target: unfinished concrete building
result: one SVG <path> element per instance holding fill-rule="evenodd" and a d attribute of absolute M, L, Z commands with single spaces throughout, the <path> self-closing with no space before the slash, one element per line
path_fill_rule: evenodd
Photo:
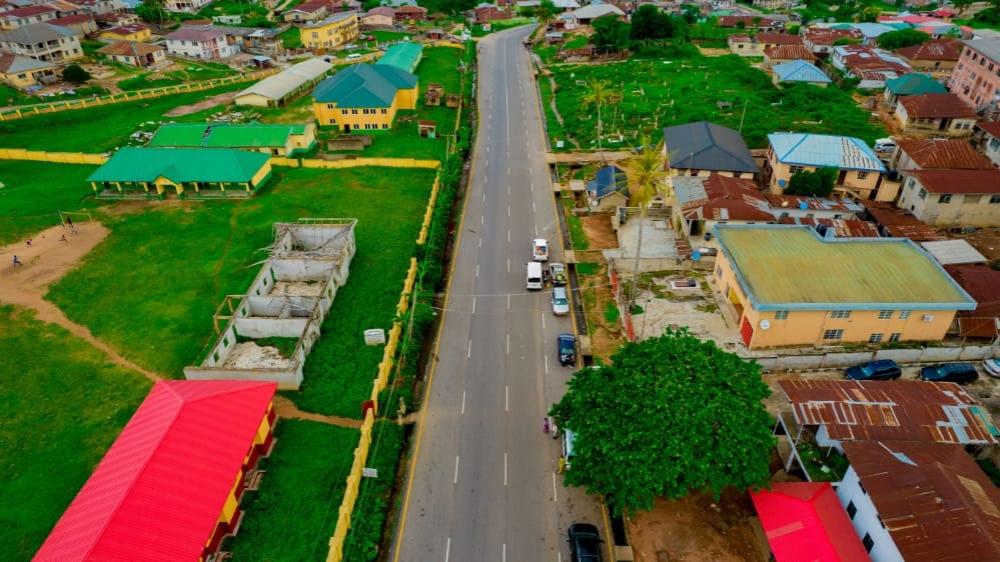
<path fill-rule="evenodd" d="M 277 382 L 281 390 L 297 390 L 301 384 L 305 359 L 320 334 L 320 328 L 340 287 L 347 281 L 350 263 L 355 251 L 354 229 L 357 219 L 303 219 L 294 223 L 276 223 L 274 243 L 266 249 L 270 255 L 245 295 L 228 295 L 214 315 L 215 327 L 219 337 L 201 364 L 184 368 L 185 378 L 193 380 L 233 379 Z"/>

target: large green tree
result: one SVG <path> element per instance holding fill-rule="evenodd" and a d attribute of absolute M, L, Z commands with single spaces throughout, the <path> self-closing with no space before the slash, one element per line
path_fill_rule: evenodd
<path fill-rule="evenodd" d="M 593 20 L 591 25 L 594 30 L 592 38 L 593 43 L 597 51 L 602 53 L 622 51 L 628 47 L 630 28 L 629 24 L 622 21 L 616 15 L 610 14 Z"/>
<path fill-rule="evenodd" d="M 930 40 L 930 35 L 912 28 L 909 28 L 881 34 L 877 39 L 877 45 L 884 49 L 891 50 L 923 44 Z"/>
<path fill-rule="evenodd" d="M 793 174 L 790 178 L 787 187 L 782 191 L 786 194 L 791 195 L 811 196 L 818 197 L 827 197 L 833 192 L 834 186 L 834 182 L 839 172 L 837 168 L 821 168 L 812 172 L 804 171 Z"/>
<path fill-rule="evenodd" d="M 632 40 L 646 42 L 672 37 L 674 32 L 673 18 L 652 4 L 643 4 L 632 14 L 630 34 Z"/>
<path fill-rule="evenodd" d="M 589 494 L 601 494 L 617 513 L 652 509 L 655 497 L 680 498 L 692 492 L 710 491 L 717 497 L 727 488 L 745 489 L 765 486 L 770 478 L 769 460 L 776 441 L 772 435 L 773 422 L 761 403 L 771 392 L 761 378 L 761 366 L 719 349 L 713 342 L 699 340 L 685 331 L 667 331 L 664 335 L 638 343 L 629 343 L 612 357 L 613 365 L 579 371 L 569 382 L 569 390 L 551 412 L 561 427 L 573 431 L 575 457 L 564 478 L 567 485 L 584 486 Z"/>

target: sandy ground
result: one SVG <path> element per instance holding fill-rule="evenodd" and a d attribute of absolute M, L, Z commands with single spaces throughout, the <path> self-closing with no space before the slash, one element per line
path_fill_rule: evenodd
<path fill-rule="evenodd" d="M 227 104 L 232 101 L 239 92 L 232 92 L 215 96 L 194 104 L 183 106 L 179 106 L 164 114 L 167 117 L 188 115 L 194 113 L 220 105 Z"/>

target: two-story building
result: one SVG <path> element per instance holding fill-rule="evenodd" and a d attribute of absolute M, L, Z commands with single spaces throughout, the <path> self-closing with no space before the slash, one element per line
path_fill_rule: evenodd
<path fill-rule="evenodd" d="M 58 12 L 56 9 L 42 5 L 29 5 L 24 7 L 11 9 L 0 13 L 0 30 L 7 31 L 15 29 L 27 25 L 47 22 L 58 17 Z"/>
<path fill-rule="evenodd" d="M 739 326 L 742 341 L 750 349 L 810 346 L 829 346 L 907 342 L 937 342 L 944 338 L 957 312 L 974 309 L 977 303 L 958 286 L 936 262 L 910 240 L 889 238 L 824 238 L 808 226 L 762 225 L 720 225 L 713 228 L 721 250 L 712 279 L 727 304 L 724 313 Z"/>
<path fill-rule="evenodd" d="M 239 46 L 229 42 L 224 32 L 220 30 L 188 27 L 183 27 L 165 37 L 168 54 L 205 60 L 212 60 L 228 58 L 239 52 Z"/>
<path fill-rule="evenodd" d="M 390 65 L 373 65 L 361 63 L 353 65 L 322 81 L 312 92 L 314 114 L 320 127 L 336 127 L 345 132 L 387 130 L 391 127 L 398 110 L 415 110 L 418 96 L 418 77 Z"/>
<path fill-rule="evenodd" d="M 975 137 L 984 156 L 996 167 L 1000 167 L 1000 122 L 987 122 L 983 121 L 977 123 L 975 130 Z"/>
<path fill-rule="evenodd" d="M 977 111 L 1000 99 L 1000 39 L 975 39 L 962 41 L 964 48 L 952 73 L 950 91 L 956 94 L 964 102 Z"/>
<path fill-rule="evenodd" d="M 837 29 L 818 27 L 807 27 L 803 26 L 800 30 L 805 46 L 811 50 L 815 54 L 822 58 L 828 56 L 833 50 L 835 44 L 841 41 L 852 42 L 861 42 L 864 38 L 862 33 L 859 30 L 851 28 L 847 29 Z"/>
<path fill-rule="evenodd" d="M 933 40 L 923 44 L 914 46 L 897 49 L 893 51 L 916 71 L 928 73 L 936 77 L 949 77 L 960 58 L 962 43 L 957 40 L 946 39 L 942 40 Z"/>
<path fill-rule="evenodd" d="M 753 179 L 759 170 L 744 140 L 738 131 L 706 121 L 701 121 L 687 124 L 663 128 L 664 150 L 664 170 L 672 175 L 695 176 L 724 175 L 732 177 Z"/>
<path fill-rule="evenodd" d="M 304 25 L 300 30 L 301 43 L 307 48 L 316 51 L 333 49 L 348 43 L 359 35 L 359 18 L 357 12 L 350 11 L 334 14 L 322 20 Z"/>
<path fill-rule="evenodd" d="M 930 169 L 926 170 L 907 170 L 902 173 L 903 183 L 898 206 L 909 211 L 928 225 L 940 227 L 962 226 L 975 227 L 1000 227 L 1000 170 L 975 170 Z"/>
<path fill-rule="evenodd" d="M 395 11 L 392 7 L 382 6 L 370 10 L 362 15 L 361 20 L 362 26 L 366 29 L 391 28 L 394 24 L 395 20 Z"/>
<path fill-rule="evenodd" d="M 834 194 L 838 196 L 852 195 L 861 199 L 869 199 L 882 184 L 885 168 L 871 148 L 858 138 L 804 133 L 776 133 L 768 135 L 770 143 L 764 169 L 765 183 L 771 193 L 782 194 L 792 175 L 801 172 L 814 172 L 821 168 L 834 168 L 839 171 L 834 184 Z"/>
<path fill-rule="evenodd" d="M 165 10 L 172 12 L 183 13 L 193 13 L 197 12 L 202 8 L 210 4 L 213 0 L 164 0 L 163 6 Z"/>
<path fill-rule="evenodd" d="M 5 53 L 33 58 L 43 62 L 64 63 L 84 57 L 79 40 L 72 30 L 46 23 L 35 23 L 22 26 L 12 30 L 0 33 L 0 53 Z"/>
<path fill-rule="evenodd" d="M 0 57 L 0 81 L 14 88 L 23 91 L 30 87 L 42 85 L 45 80 L 54 82 L 57 78 L 56 73 L 58 66 L 52 63 L 41 61 L 28 57 L 2 53 Z"/>
<path fill-rule="evenodd" d="M 960 100 L 957 95 L 949 93 L 933 93 L 900 97 L 894 115 L 905 135 L 929 135 L 955 137 L 971 136 L 978 116 L 974 110 Z"/>

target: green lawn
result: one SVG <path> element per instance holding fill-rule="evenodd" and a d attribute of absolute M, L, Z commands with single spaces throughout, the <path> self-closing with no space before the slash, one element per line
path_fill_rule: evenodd
<path fill-rule="evenodd" d="M 144 377 L 111 364 L 104 354 L 61 328 L 35 320 L 32 312 L 10 306 L 0 306 L 0 350 L 0 400 L 4 405 L 4 423 L 0 425 L 0 503 L 0 548 L 7 560 L 28 560 L 38 548 L 150 389 L 152 384 Z"/>
<path fill-rule="evenodd" d="M 141 123 L 152 121 L 203 121 L 205 115 L 218 110 L 214 108 L 196 114 L 179 117 L 165 117 L 165 113 L 176 107 L 195 103 L 209 97 L 246 88 L 248 84 L 231 84 L 214 89 L 149 99 L 39 115 L 8 121 L 0 122 L 0 147 L 59 152 L 73 152 L 102 153 L 124 144 Z"/>
<path fill-rule="evenodd" d="M 59 224 L 58 211 L 71 211 L 83 209 L 95 209 L 106 204 L 91 197 L 92 191 L 84 180 L 98 167 L 86 165 L 61 165 L 38 162 L 0 160 L 0 180 L 4 185 L 0 190 L 0 245 L 23 239 L 52 226 Z"/>
<path fill-rule="evenodd" d="M 853 101 L 849 94 L 834 87 L 824 89 L 806 85 L 799 85 L 779 90 L 774 87 L 765 73 L 751 67 L 737 55 L 710 57 L 694 56 L 668 60 L 632 60 L 617 64 L 595 65 L 560 65 L 550 67 L 558 84 L 557 103 L 566 132 L 578 140 L 583 148 L 596 147 L 597 127 L 596 109 L 592 106 L 583 108 L 582 101 L 587 89 L 586 82 L 606 80 L 621 99 L 604 105 L 603 112 L 604 147 L 630 146 L 643 132 L 656 138 L 663 127 L 705 120 L 736 129 L 742 128 L 742 134 L 750 148 L 767 147 L 767 134 L 779 131 L 791 131 L 856 136 L 870 143 L 885 133 L 884 127 L 868 123 L 868 114 Z M 719 109 L 716 102 L 731 102 L 731 108 Z"/>
<path fill-rule="evenodd" d="M 223 549 L 232 552 L 235 560 L 266 561 L 322 561 L 326 559 L 329 538 L 333 534 L 353 457 L 352 453 L 358 442 L 360 432 L 310 421 L 283 419 L 275 427 L 276 445 L 271 457 L 262 460 L 259 468 L 266 471 L 260 490 L 246 492 L 240 504 L 245 514 L 238 536 L 224 541 Z"/>

